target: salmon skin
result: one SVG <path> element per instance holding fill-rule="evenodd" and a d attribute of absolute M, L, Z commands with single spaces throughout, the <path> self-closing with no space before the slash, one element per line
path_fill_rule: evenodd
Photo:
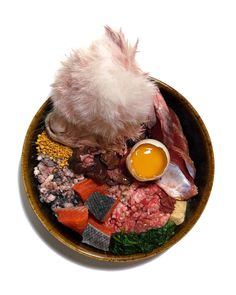
<path fill-rule="evenodd" d="M 93 192 L 89 197 L 85 203 L 84 205 L 88 208 L 89 211 L 98 221 L 103 222 L 104 222 L 107 216 L 108 216 L 116 202 L 116 200 L 111 197 L 109 197 L 98 192 Z"/>
<path fill-rule="evenodd" d="M 101 226 L 96 226 L 96 222 L 89 222 L 82 235 L 83 239 L 82 242 L 101 250 L 105 251 L 109 251 L 109 249 L 111 234 L 108 233 L 108 231 L 102 230 Z"/>
<path fill-rule="evenodd" d="M 89 219 L 88 212 L 88 208 L 84 206 L 77 206 L 79 207 L 67 208 L 55 208 L 54 211 L 56 214 L 58 221 L 64 225 L 81 234 L 82 234 L 88 223 L 88 217 Z"/>

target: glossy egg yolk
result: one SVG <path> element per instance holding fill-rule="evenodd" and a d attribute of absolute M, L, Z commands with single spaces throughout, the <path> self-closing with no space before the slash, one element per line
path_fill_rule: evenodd
<path fill-rule="evenodd" d="M 132 154 L 130 158 L 131 167 L 137 176 L 147 179 L 152 178 L 161 174 L 162 174 L 167 164 L 167 157 L 163 149 L 154 145 L 150 144 L 143 144 L 139 146 L 138 146 Z"/>

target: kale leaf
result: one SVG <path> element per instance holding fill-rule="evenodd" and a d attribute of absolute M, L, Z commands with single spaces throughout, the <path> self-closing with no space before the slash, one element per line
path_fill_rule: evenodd
<path fill-rule="evenodd" d="M 114 233 L 111 239 L 110 250 L 113 254 L 118 255 L 126 255 L 138 253 L 147 253 L 162 245 L 167 241 L 175 234 L 176 226 L 173 222 L 169 221 L 166 225 L 160 228 L 156 229 L 152 229 L 146 232 L 140 233 L 139 234 L 134 232 L 127 233 L 123 232 Z"/>

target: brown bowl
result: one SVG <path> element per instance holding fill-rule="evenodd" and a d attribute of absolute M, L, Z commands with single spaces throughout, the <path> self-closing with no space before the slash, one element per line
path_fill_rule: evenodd
<path fill-rule="evenodd" d="M 189 144 L 190 154 L 195 163 L 197 173 L 195 181 L 199 189 L 198 195 L 190 200 L 187 207 L 186 217 L 184 223 L 179 226 L 177 232 L 168 242 L 149 253 L 118 256 L 102 251 L 81 243 L 81 239 L 79 235 L 59 224 L 47 205 L 40 202 L 38 197 L 37 182 L 33 175 L 33 169 L 37 162 L 36 157 L 35 141 L 38 133 L 42 131 L 44 127 L 44 118 L 51 109 L 51 104 L 49 98 L 41 107 L 33 119 L 28 129 L 23 146 L 22 159 L 22 171 L 24 184 L 26 193 L 34 212 L 45 227 L 51 234 L 61 242 L 73 250 L 79 253 L 98 260 L 119 262 L 139 260 L 153 256 L 161 253 L 169 248 L 179 241 L 193 226 L 201 215 L 208 200 L 212 188 L 214 173 L 214 159 L 211 141 L 206 128 L 201 118 L 193 107 L 184 97 L 171 87 L 161 81 L 151 78 L 159 87 L 167 103 L 177 114 L 180 120 Z"/>

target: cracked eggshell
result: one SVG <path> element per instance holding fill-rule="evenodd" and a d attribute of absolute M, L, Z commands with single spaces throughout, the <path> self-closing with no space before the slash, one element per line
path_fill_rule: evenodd
<path fill-rule="evenodd" d="M 141 182 L 147 181 L 151 181 L 156 180 L 162 176 L 165 173 L 170 162 L 170 155 L 168 150 L 165 145 L 161 142 L 153 139 L 144 139 L 135 144 L 132 148 L 129 154 L 126 159 L 126 165 L 129 171 L 133 177 L 139 181 L 143 181 Z M 136 173 L 132 167 L 131 158 L 132 155 L 139 146 L 144 144 L 150 144 L 157 147 L 162 149 L 163 150 L 165 154 L 167 159 L 167 163 L 165 168 L 162 173 L 151 178 L 145 178 L 138 175 Z"/>

